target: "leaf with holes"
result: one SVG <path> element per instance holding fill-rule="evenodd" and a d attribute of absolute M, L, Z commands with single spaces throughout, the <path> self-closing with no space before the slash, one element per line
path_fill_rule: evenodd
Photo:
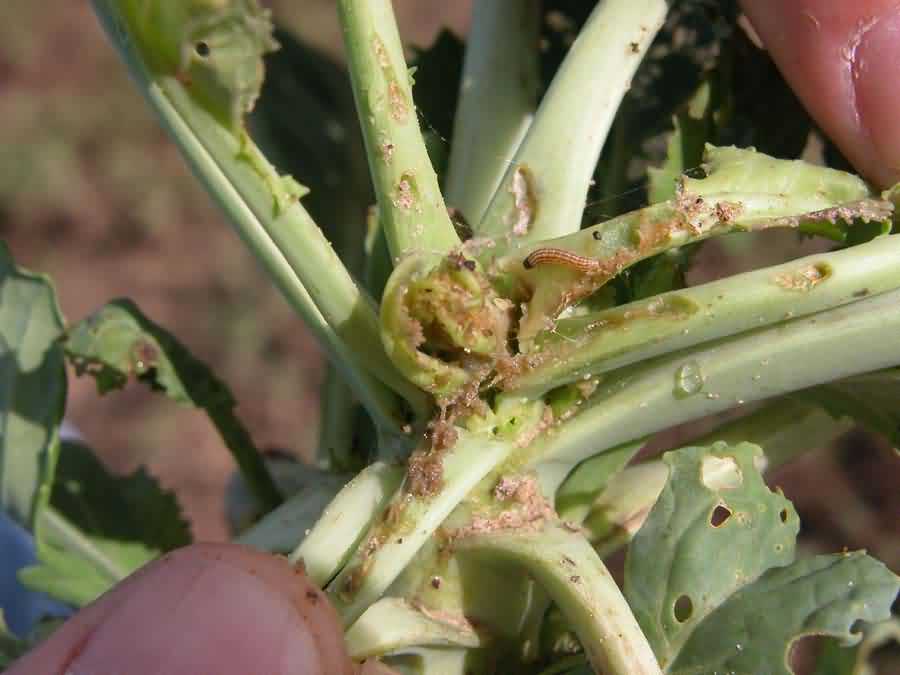
<path fill-rule="evenodd" d="M 733 594 L 772 567 L 786 565 L 792 561 L 799 520 L 790 502 L 783 496 L 768 490 L 753 462 L 764 457 L 758 446 L 717 444 L 710 447 L 686 448 L 663 456 L 670 469 L 669 480 L 647 519 L 629 548 L 625 571 L 625 592 L 634 613 L 663 666 L 671 664 L 696 627 Z"/>
<path fill-rule="evenodd" d="M 863 634 L 851 632 L 856 621 L 874 622 L 887 619 L 891 613 L 891 605 L 900 587 L 900 580 L 882 564 L 860 551 L 848 553 L 818 556 L 798 561 L 788 567 L 769 571 L 756 582 L 735 594 L 695 630 L 679 654 L 670 672 L 682 675 L 719 672 L 784 675 L 792 673 L 789 663 L 791 645 L 798 638 L 809 635 L 825 635 L 838 638 L 845 647 L 857 643 Z"/>
<path fill-rule="evenodd" d="M 146 64 L 154 73 L 176 77 L 188 87 L 192 97 L 233 132 L 241 127 L 244 115 L 251 110 L 260 90 L 264 76 L 262 56 L 278 46 L 272 37 L 272 27 L 268 12 L 255 0 L 124 0 L 119 6 L 137 39 L 137 45 Z"/>
<path fill-rule="evenodd" d="M 24 527 L 32 529 L 40 508 L 47 497 L 58 450 L 57 429 L 63 416 L 66 388 L 66 377 L 62 351 L 57 341 L 63 330 L 63 321 L 52 285 L 47 279 L 16 267 L 5 246 L 0 243 L 0 507 Z"/>
<path fill-rule="evenodd" d="M 235 401 L 227 388 L 206 365 L 195 358 L 170 334 L 143 314 L 131 300 L 121 299 L 111 302 L 73 327 L 65 343 L 65 351 L 79 374 L 88 373 L 94 377 L 101 394 L 124 387 L 130 378 L 134 377 L 178 403 L 204 409 L 236 461 L 255 496 L 269 509 L 280 504 L 281 498 L 248 433 L 234 413 Z"/>
<path fill-rule="evenodd" d="M 790 501 L 766 488 L 756 464 L 763 456 L 760 447 L 746 443 L 731 446 L 721 443 L 708 447 L 687 448 L 663 455 L 670 468 L 669 481 L 629 549 L 625 572 L 625 595 L 665 671 L 684 675 L 715 672 L 790 674 L 784 657 L 794 639 L 808 633 L 835 635 L 852 642 L 849 630 L 856 620 L 875 621 L 886 617 L 898 587 L 896 578 L 880 563 L 860 553 L 817 557 L 792 564 L 799 521 Z"/>

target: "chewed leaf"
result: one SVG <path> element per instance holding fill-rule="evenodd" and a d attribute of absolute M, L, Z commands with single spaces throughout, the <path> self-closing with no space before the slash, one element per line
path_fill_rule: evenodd
<path fill-rule="evenodd" d="M 264 76 L 262 56 L 278 46 L 272 37 L 272 26 L 268 11 L 261 8 L 257 0 L 125 0 L 122 9 L 138 42 L 143 60 L 152 72 L 177 77 L 188 89 L 193 97 L 222 123 L 234 131 L 240 127 L 244 116 L 251 110 L 260 90 Z"/>
<path fill-rule="evenodd" d="M 790 675 L 789 655 L 792 642 L 805 635 L 826 635 L 839 638 L 844 645 L 856 643 L 859 636 L 851 632 L 856 621 L 877 622 L 890 616 L 890 607 L 900 588 L 900 580 L 879 562 L 860 552 L 815 557 L 792 563 L 799 522 L 792 505 L 780 494 L 767 490 L 754 461 L 761 457 L 759 447 L 745 443 L 729 447 L 719 442 L 708 448 L 687 448 L 663 455 L 670 468 L 670 479 L 629 550 L 625 573 L 625 593 L 665 672 L 687 675 L 728 672 L 738 675 Z"/>
<path fill-rule="evenodd" d="M 51 500 L 53 507 L 64 514 L 87 535 L 125 541 L 140 541 L 149 548 L 164 552 L 189 544 L 191 540 L 190 528 L 182 513 L 174 493 L 162 487 L 157 480 L 142 467 L 127 475 L 112 475 L 90 449 L 78 443 L 63 442 L 59 458 Z"/>
<path fill-rule="evenodd" d="M 71 329 L 65 342 L 66 353 L 80 374 L 86 372 L 94 377 L 101 394 L 123 387 L 132 376 L 162 391 L 171 399 L 181 404 L 202 407 L 235 405 L 230 394 L 203 363 L 196 360 L 170 335 L 146 317 L 130 300 L 120 299 L 111 302 L 92 315 L 78 323 Z"/>
<path fill-rule="evenodd" d="M 900 447 L 900 367 L 846 378 L 798 392 L 796 396 L 801 399 L 822 406 L 833 418 L 851 417 L 872 431 L 883 434 L 896 447 Z"/>
<path fill-rule="evenodd" d="M 770 571 L 753 584 L 735 594 L 695 630 L 679 654 L 670 672 L 680 675 L 718 672 L 783 675 L 790 675 L 790 647 L 795 640 L 806 635 L 826 635 L 839 638 L 845 646 L 859 642 L 861 635 L 852 631 L 856 621 L 874 622 L 890 618 L 892 604 L 900 586 L 900 580 L 882 564 L 861 552 L 843 554 L 823 555 L 798 561 L 788 567 Z"/>
<path fill-rule="evenodd" d="M 57 429 L 63 415 L 66 387 L 66 379 L 62 350 L 57 341 L 63 330 L 63 321 L 52 285 L 46 278 L 23 270 L 15 265 L 5 246 L 0 243 L 0 508 L 26 528 L 33 527 L 39 509 L 48 493 L 57 451 Z"/>
<path fill-rule="evenodd" d="M 771 568 L 786 565 L 792 561 L 799 522 L 793 507 L 785 497 L 768 489 L 754 463 L 763 453 L 757 446 L 716 444 L 708 448 L 687 448 L 665 454 L 664 459 L 670 466 L 669 480 L 645 523 L 632 542 L 625 567 L 625 592 L 633 611 L 663 667 L 672 663 L 695 629 L 736 592 Z"/>
<path fill-rule="evenodd" d="M 204 409 L 238 464 L 247 482 L 262 505 L 271 510 L 282 500 L 247 431 L 234 414 L 235 401 L 227 388 L 205 364 L 196 359 L 170 334 L 145 316 L 130 300 L 120 299 L 109 303 L 93 315 L 81 321 L 71 329 L 65 342 L 65 351 L 79 374 L 88 373 L 95 377 L 100 394 L 123 387 L 133 377 L 164 393 L 167 397 L 178 403 Z"/>

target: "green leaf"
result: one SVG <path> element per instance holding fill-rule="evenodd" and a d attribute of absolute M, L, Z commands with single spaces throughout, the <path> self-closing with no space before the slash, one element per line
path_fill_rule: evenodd
<path fill-rule="evenodd" d="M 801 391 L 796 394 L 799 399 L 822 406 L 833 418 L 851 417 L 871 431 L 882 434 L 896 447 L 900 447 L 900 368 L 893 368 L 847 378 Z"/>
<path fill-rule="evenodd" d="M 105 538 L 118 541 L 140 541 L 149 549 L 164 552 L 189 544 L 191 540 L 190 528 L 182 513 L 174 494 L 160 486 L 157 480 L 142 467 L 128 475 L 118 476 L 110 474 L 89 448 L 77 443 L 64 442 L 61 449 L 51 501 L 52 506 L 62 513 L 88 536 Z"/>
<path fill-rule="evenodd" d="M 0 506 L 15 520 L 28 529 L 33 529 L 39 511 L 47 499 L 58 449 L 57 430 L 63 416 L 66 391 L 66 377 L 62 351 L 57 341 L 63 330 L 63 321 L 52 285 L 48 279 L 16 267 L 5 245 L 0 242 Z"/>
<path fill-rule="evenodd" d="M 28 648 L 28 643 L 12 634 L 8 628 L 5 622 L 2 608 L 0 608 L 0 669 L 4 669 L 14 660 L 23 654 Z"/>
<path fill-rule="evenodd" d="M 875 651 L 891 643 L 900 646 L 900 619 L 896 615 L 889 620 L 866 627 L 862 641 L 852 649 L 842 648 L 837 639 L 828 639 L 817 661 L 815 675 L 874 675 L 878 672 L 888 672 L 884 670 L 879 671 L 876 665 L 870 662 Z M 893 662 L 896 665 L 896 649 Z"/>
<path fill-rule="evenodd" d="M 753 463 L 764 456 L 758 446 L 715 444 L 709 448 L 699 447 L 666 453 L 663 458 L 670 468 L 668 481 L 646 521 L 629 548 L 625 571 L 626 595 L 663 668 L 671 664 L 695 628 L 736 591 L 757 578 L 770 567 L 786 565 L 792 561 L 799 520 L 790 502 L 767 488 Z"/>
<path fill-rule="evenodd" d="M 262 56 L 278 47 L 271 34 L 272 27 L 268 11 L 261 8 L 257 0 L 126 0 L 119 3 L 135 35 L 142 56 L 151 70 L 158 74 L 174 76 L 190 85 L 191 96 L 224 125 L 235 131 L 242 127 L 244 115 L 252 109 L 262 84 L 264 74 Z"/>
<path fill-rule="evenodd" d="M 670 672 L 684 674 L 719 672 L 759 675 L 766 673 L 789 675 L 792 671 L 788 662 L 791 643 L 798 638 L 807 635 L 826 635 L 839 638 L 845 646 L 856 644 L 862 635 L 851 631 L 857 621 L 873 622 L 889 618 L 891 605 L 900 587 L 900 580 L 881 563 L 859 551 L 840 554 L 818 556 L 798 561 L 788 567 L 770 571 L 753 584 L 735 594 L 695 630 L 679 655 Z"/>
<path fill-rule="evenodd" d="M 673 119 L 674 129 L 668 138 L 665 163 L 659 168 L 652 167 L 648 169 L 648 201 L 650 204 L 675 198 L 677 182 L 683 173 L 698 166 L 702 162 L 705 144 L 715 140 L 713 115 L 715 108 L 712 82 L 708 78 L 701 85 L 685 106 L 677 112 Z"/>
<path fill-rule="evenodd" d="M 78 374 L 89 373 L 95 378 L 100 394 L 122 388 L 132 376 L 180 404 L 200 408 L 206 412 L 234 457 L 252 491 L 267 511 L 281 503 L 281 497 L 248 433 L 234 413 L 235 401 L 226 387 L 206 365 L 196 359 L 170 334 L 149 319 L 129 300 L 120 299 L 110 303 L 71 328 L 65 343 L 65 349 Z"/>
<path fill-rule="evenodd" d="M 580 524 L 589 513 L 595 500 L 606 488 L 610 482 L 625 466 L 644 445 L 646 441 L 642 440 L 634 443 L 629 443 L 599 454 L 580 463 L 567 477 L 558 490 L 555 496 L 555 507 L 561 519 Z"/>
<path fill-rule="evenodd" d="M 56 599 L 76 607 L 84 607 L 130 574 L 158 556 L 158 552 L 136 541 L 121 541 L 98 537 L 89 537 L 68 522 L 53 509 L 47 509 L 40 525 L 47 531 L 47 541 L 40 544 L 38 551 L 39 562 L 18 571 L 19 581 L 31 590 L 44 593 Z"/>
<path fill-rule="evenodd" d="M 758 447 L 747 443 L 731 446 L 719 442 L 707 448 L 694 447 L 664 454 L 663 460 L 671 467 L 668 482 L 628 552 L 625 573 L 625 594 L 665 671 L 684 675 L 723 672 L 753 675 L 768 673 L 790 674 L 785 659 L 792 641 L 806 634 L 823 634 L 841 637 L 847 645 L 854 641 L 850 629 L 857 620 L 874 621 L 886 618 L 900 583 L 882 564 L 860 553 L 822 556 L 792 563 L 799 524 L 795 509 L 783 495 L 771 492 L 763 482 L 756 464 L 764 457 Z"/>

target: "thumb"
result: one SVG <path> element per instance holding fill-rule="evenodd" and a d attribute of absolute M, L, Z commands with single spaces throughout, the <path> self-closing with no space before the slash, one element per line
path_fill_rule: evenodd
<path fill-rule="evenodd" d="M 346 654 L 339 619 L 322 592 L 285 560 L 236 545 L 195 545 L 167 555 L 140 570 L 64 624 L 51 637 L 8 669 L 8 675 L 22 675 L 34 673 L 109 675 L 191 674 L 244 675 L 252 673 L 348 675 L 357 671 Z"/>
<path fill-rule="evenodd" d="M 900 4 L 892 0 L 741 0 L 744 10 L 781 71 L 818 123 L 860 172 L 875 183 L 886 187 L 900 180 L 900 91 L 895 85 L 900 68 Z"/>

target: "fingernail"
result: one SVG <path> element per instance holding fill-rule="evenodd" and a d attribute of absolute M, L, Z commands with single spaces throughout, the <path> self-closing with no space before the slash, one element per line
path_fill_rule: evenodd
<path fill-rule="evenodd" d="M 857 37 L 859 46 L 850 45 L 853 83 L 860 124 L 869 137 L 873 151 L 879 162 L 874 178 L 886 186 L 900 180 L 900 88 L 896 87 L 897 75 L 900 70 L 900 7 L 894 6 L 869 27 L 861 23 Z"/>
<path fill-rule="evenodd" d="M 214 557 L 194 557 L 168 565 L 162 560 L 130 588 L 128 597 L 115 608 L 95 630 L 69 665 L 67 673 L 71 675 L 145 675 L 165 673 L 169 675 L 272 673 L 287 675 L 323 673 L 317 645 L 294 604 L 281 589 L 273 588 L 265 579 Z"/>

